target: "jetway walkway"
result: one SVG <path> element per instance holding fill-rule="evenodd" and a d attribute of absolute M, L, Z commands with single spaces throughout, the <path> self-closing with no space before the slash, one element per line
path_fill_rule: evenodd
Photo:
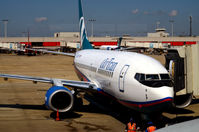
<path fill-rule="evenodd" d="M 178 49 L 178 54 L 179 52 L 180 57 L 184 59 L 184 65 L 185 81 L 185 85 L 186 93 L 192 93 L 192 91 L 194 95 L 199 95 L 199 43 L 195 45 L 193 45 L 182 47 Z"/>
<path fill-rule="evenodd" d="M 168 50 L 168 54 L 166 56 L 166 67 L 169 71 L 173 79 L 174 83 L 174 90 L 176 94 L 174 95 L 177 97 L 175 101 L 181 103 L 176 103 L 179 104 L 181 108 L 182 107 L 188 106 L 191 102 L 192 98 L 192 95 L 196 95 L 195 96 L 199 95 L 199 41 L 197 44 L 193 45 L 186 45 L 182 47 L 176 49 Z"/>

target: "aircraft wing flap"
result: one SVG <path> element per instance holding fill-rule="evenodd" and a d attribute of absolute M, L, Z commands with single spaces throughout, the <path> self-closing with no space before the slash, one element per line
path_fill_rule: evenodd
<path fill-rule="evenodd" d="M 35 83 L 39 82 L 46 83 L 50 83 L 56 86 L 64 86 L 62 85 L 72 87 L 76 89 L 89 90 L 87 89 L 96 91 L 97 90 L 96 85 L 90 82 L 80 81 L 67 80 L 54 78 L 38 77 L 27 76 L 19 75 L 4 74 L 0 74 L 0 77 L 4 78 L 6 81 L 8 78 L 17 79 L 31 81 L 35 82 Z"/>
<path fill-rule="evenodd" d="M 74 87 L 79 89 L 83 89 L 84 91 L 84 89 L 97 90 L 96 85 L 90 82 L 80 81 L 75 81 L 65 80 L 60 81 L 62 82 L 62 84 L 67 86 Z"/>

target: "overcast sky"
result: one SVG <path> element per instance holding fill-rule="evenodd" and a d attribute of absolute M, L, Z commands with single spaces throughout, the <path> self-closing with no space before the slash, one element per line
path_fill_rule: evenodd
<path fill-rule="evenodd" d="M 94 26 L 94 35 L 99 36 L 109 35 L 112 36 L 120 36 L 123 34 L 129 34 L 133 36 L 141 36 L 146 35 L 147 32 L 154 32 L 158 22 L 159 27 L 163 27 L 167 29 L 167 32 L 171 33 L 171 25 L 170 20 L 174 20 L 174 35 L 189 35 L 189 16 L 193 17 L 193 35 L 199 35 L 199 0 L 83 0 L 83 4 L 84 14 L 86 20 L 87 31 L 90 36 L 91 32 L 91 23 L 87 20 L 92 19 L 95 19 Z M 79 32 L 78 23 L 78 0 L 0 0 L 0 20 L 8 19 L 8 36 L 24 36 L 29 28 L 31 36 L 53 36 L 54 32 Z M 4 26 L 2 21 L 0 24 L 0 36 L 4 35 Z"/>

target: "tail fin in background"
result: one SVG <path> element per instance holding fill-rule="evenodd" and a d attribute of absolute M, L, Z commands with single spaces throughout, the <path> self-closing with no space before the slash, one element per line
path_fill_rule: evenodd
<path fill-rule="evenodd" d="M 86 30 L 84 18 L 83 13 L 82 5 L 82 1 L 81 0 L 77 0 L 79 1 L 79 25 L 80 31 L 81 45 L 81 49 L 93 49 L 92 45 L 91 44 L 88 40 Z"/>
<path fill-rule="evenodd" d="M 117 49 L 120 49 L 121 47 L 121 43 L 123 39 L 123 37 L 119 37 L 117 43 L 117 47 L 118 45 Z"/>

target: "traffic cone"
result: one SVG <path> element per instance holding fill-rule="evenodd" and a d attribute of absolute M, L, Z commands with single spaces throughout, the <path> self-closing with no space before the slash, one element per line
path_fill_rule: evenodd
<path fill-rule="evenodd" d="M 60 121 L 59 114 L 58 108 L 57 110 L 56 117 L 56 121 Z"/>

